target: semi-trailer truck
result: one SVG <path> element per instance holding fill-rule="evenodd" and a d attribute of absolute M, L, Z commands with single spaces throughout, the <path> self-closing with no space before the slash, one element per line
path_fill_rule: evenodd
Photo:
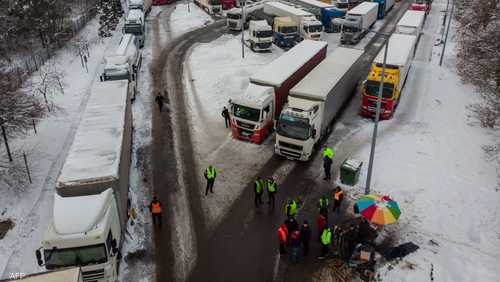
<path fill-rule="evenodd" d="M 432 3 L 432 0 L 415 0 L 415 2 L 411 3 L 409 9 L 411 10 L 420 11 L 424 11 L 426 15 L 430 12 Z"/>
<path fill-rule="evenodd" d="M 325 32 L 326 32 L 330 33 L 335 31 L 335 29 L 334 25 L 332 21 L 335 19 L 339 19 L 345 17 L 346 10 L 345 9 L 341 9 L 334 7 L 330 8 L 322 8 L 321 11 L 320 21 L 321 21 L 324 27 Z"/>
<path fill-rule="evenodd" d="M 305 161 L 309 160 L 316 144 L 330 133 L 334 119 L 355 91 L 361 68 L 360 63 L 363 50 L 339 47 L 296 85 L 290 91 L 288 103 L 282 111 L 276 124 L 276 130 L 275 153 L 290 159 Z"/>
<path fill-rule="evenodd" d="M 405 12 L 405 13 L 396 25 L 395 33 L 414 35 L 418 38 L 421 34 L 425 19 L 425 11 L 419 11 L 409 10 Z"/>
<path fill-rule="evenodd" d="M 292 3 L 296 5 L 306 11 L 309 12 L 314 15 L 318 18 L 320 18 L 321 14 L 321 10 L 324 8 L 334 8 L 335 6 L 336 5 L 328 4 L 324 3 L 317 0 L 286 0 L 286 2 Z"/>
<path fill-rule="evenodd" d="M 221 0 L 194 0 L 195 4 L 199 6 L 209 14 L 212 15 L 216 14 L 221 13 L 222 9 Z"/>
<path fill-rule="evenodd" d="M 130 0 L 129 5 L 129 9 L 138 9 L 144 12 L 145 15 L 147 15 L 150 11 L 152 7 L 152 0 Z"/>
<path fill-rule="evenodd" d="M 343 44 L 357 44 L 365 35 L 376 21 L 377 19 L 378 3 L 368 2 L 363 2 L 354 8 L 348 11 L 342 25 L 341 42 Z"/>
<path fill-rule="evenodd" d="M 259 21 L 250 21 L 249 28 L 249 38 L 250 46 L 251 50 L 256 51 L 266 51 L 271 49 L 273 38 L 273 30 L 264 19 Z"/>
<path fill-rule="evenodd" d="M 392 117 L 399 102 L 401 95 L 413 58 L 417 40 L 417 36 L 414 35 L 400 34 L 395 33 L 389 38 L 383 89 L 380 116 L 381 119 L 387 119 Z M 362 105 L 360 111 L 361 115 L 367 117 L 374 117 L 376 113 L 376 107 L 383 65 L 383 60 L 385 49 L 383 47 L 376 57 L 372 64 L 370 72 L 367 78 L 362 85 Z"/>
<path fill-rule="evenodd" d="M 256 12 L 263 9 L 263 2 L 254 2 L 256 3 L 246 4 L 243 10 L 244 16 L 242 16 L 242 9 L 238 8 L 233 8 L 226 12 L 226 21 L 228 29 L 233 30 L 242 30 L 242 28 L 246 29 L 248 26 L 250 20 L 267 20 L 267 18 L 262 11 Z"/>
<path fill-rule="evenodd" d="M 273 127 L 274 121 L 279 115 L 283 106 L 286 102 L 289 90 L 294 86 L 306 75 L 326 57 L 327 42 L 304 40 L 250 77 L 250 83 L 245 94 L 234 98 L 229 101 L 230 118 L 233 138 L 244 140 L 259 144 L 271 133 Z"/>
<path fill-rule="evenodd" d="M 139 9 L 130 9 L 127 15 L 123 29 L 123 33 L 127 34 L 131 34 L 137 37 L 139 42 L 139 47 L 143 47 L 145 43 L 145 27 L 144 12 Z"/>
<path fill-rule="evenodd" d="M 137 47 L 137 38 L 131 34 L 124 34 L 121 39 L 117 48 L 111 55 L 104 57 L 104 70 L 101 76 L 101 81 L 112 80 L 125 80 L 134 81 L 136 77 L 142 61 L 142 55 L 140 51 Z"/>
<path fill-rule="evenodd" d="M 395 3 L 395 0 L 370 0 L 379 4 L 378 7 L 378 19 L 383 19 L 387 14 L 393 7 Z"/>
<path fill-rule="evenodd" d="M 297 24 L 299 31 L 300 37 L 304 39 L 319 40 L 323 29 L 321 22 L 317 20 L 315 16 L 312 14 L 303 10 L 296 8 L 280 2 L 265 2 L 264 5 L 264 13 L 281 17 L 289 17 Z"/>
<path fill-rule="evenodd" d="M 57 180 L 53 206 L 53 216 L 43 235 L 41 246 L 36 252 L 38 263 L 48 270 L 58 269 L 70 266 L 81 266 L 84 282 L 104 282 L 117 281 L 117 273 L 121 247 L 128 218 L 128 196 L 132 130 L 132 116 L 130 104 L 131 90 L 126 79 L 116 81 L 97 82 L 93 85 L 88 103 L 65 161 Z"/>

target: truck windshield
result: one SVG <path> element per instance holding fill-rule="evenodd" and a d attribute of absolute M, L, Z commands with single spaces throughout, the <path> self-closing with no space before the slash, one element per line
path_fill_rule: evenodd
<path fill-rule="evenodd" d="M 323 28 L 323 26 L 321 25 L 312 25 L 308 27 L 308 32 L 311 33 L 321 32 Z"/>
<path fill-rule="evenodd" d="M 106 249 L 104 244 L 95 245 L 75 248 L 55 249 L 49 250 L 44 250 L 44 254 L 46 263 L 46 269 L 52 269 L 70 266 L 82 266 L 92 264 L 96 264 L 103 263 L 107 261 L 107 256 Z"/>
<path fill-rule="evenodd" d="M 373 96 L 377 97 L 379 91 L 380 81 L 372 81 L 368 80 L 366 83 L 366 92 L 368 96 Z M 393 94 L 394 85 L 391 83 L 384 82 L 383 89 L 382 97 L 384 98 L 388 98 L 388 99 L 392 98 Z"/>
<path fill-rule="evenodd" d="M 217 5 L 220 5 L 221 4 L 220 0 L 211 0 L 209 1 L 210 5 L 215 5 L 213 6 Z"/>
<path fill-rule="evenodd" d="M 273 33 L 272 30 L 268 30 L 264 31 L 257 31 L 256 33 L 256 37 L 261 38 L 271 37 Z"/>
<path fill-rule="evenodd" d="M 286 34 L 293 33 L 297 32 L 297 27 L 295 26 L 282 26 L 284 27 L 280 27 L 279 29 L 281 33 Z"/>
<path fill-rule="evenodd" d="M 346 33 L 355 33 L 359 31 L 358 27 L 356 26 L 351 25 L 344 23 L 342 31 Z"/>
<path fill-rule="evenodd" d="M 142 35 L 142 29 L 141 25 L 137 24 L 126 24 L 124 30 L 126 34 Z"/>
<path fill-rule="evenodd" d="M 228 19 L 235 19 L 237 20 L 241 18 L 241 15 L 240 14 L 236 14 L 228 13 L 227 16 Z"/>
<path fill-rule="evenodd" d="M 260 118 L 260 111 L 261 110 L 248 107 L 235 104 L 234 107 L 234 116 L 240 118 L 256 122 L 258 122 Z"/>
<path fill-rule="evenodd" d="M 277 126 L 277 133 L 285 137 L 301 140 L 307 140 L 310 135 L 310 126 L 307 118 L 303 118 L 291 116 L 286 114 L 281 114 Z"/>

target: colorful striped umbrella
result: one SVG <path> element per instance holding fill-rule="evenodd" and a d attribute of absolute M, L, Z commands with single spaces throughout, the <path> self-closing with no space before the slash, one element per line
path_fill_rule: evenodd
<path fill-rule="evenodd" d="M 360 198 L 356 203 L 357 206 L 360 213 L 371 222 L 375 224 L 384 225 L 395 223 L 398 219 L 401 213 L 397 202 L 393 201 L 390 197 L 381 195 L 365 195 Z"/>

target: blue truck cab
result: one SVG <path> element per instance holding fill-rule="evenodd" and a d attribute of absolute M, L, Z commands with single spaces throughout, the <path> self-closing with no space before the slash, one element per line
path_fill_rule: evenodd
<path fill-rule="evenodd" d="M 346 9 L 341 9 L 334 7 L 329 7 L 325 8 L 321 8 L 320 13 L 320 20 L 325 28 L 325 32 L 331 33 L 333 30 L 332 19 L 344 17 L 346 12 Z"/>
<path fill-rule="evenodd" d="M 378 19 L 383 19 L 386 15 L 389 10 L 394 6 L 394 0 L 371 0 L 371 2 L 375 2 L 379 4 L 378 9 Z"/>

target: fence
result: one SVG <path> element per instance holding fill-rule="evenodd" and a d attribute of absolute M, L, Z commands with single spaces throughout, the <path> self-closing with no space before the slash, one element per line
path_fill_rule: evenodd
<path fill-rule="evenodd" d="M 16 62 L 11 63 L 11 68 L 15 70 L 20 77 L 23 74 L 30 74 L 39 70 L 40 67 L 54 55 L 56 50 L 61 47 L 78 34 L 79 31 L 83 29 L 88 22 L 93 19 L 96 14 L 96 9 L 91 9 L 85 14 L 83 14 L 77 18 L 70 21 L 67 21 L 65 29 L 55 35 L 56 41 L 53 45 L 46 48 L 42 48 L 35 50 L 29 55 L 24 57 Z"/>

